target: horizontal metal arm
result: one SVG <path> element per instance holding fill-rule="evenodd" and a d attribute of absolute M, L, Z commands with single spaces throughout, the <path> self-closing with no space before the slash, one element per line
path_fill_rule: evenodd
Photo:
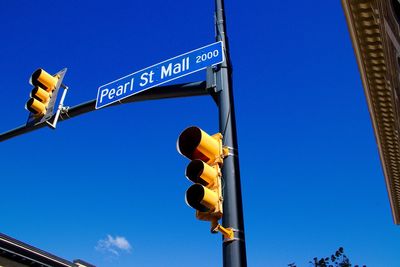
<path fill-rule="evenodd" d="M 201 82 L 198 82 L 181 84 L 161 86 L 155 87 L 131 96 L 103 108 L 124 104 L 142 101 L 181 97 L 198 96 L 210 94 L 209 90 L 206 85 L 206 80 Z M 59 121 L 63 121 L 91 111 L 95 111 L 96 99 L 89 101 L 67 109 L 61 114 Z M 4 141 L 13 137 L 47 126 L 46 122 L 32 126 L 24 125 L 4 133 L 0 134 L 0 142 Z"/>

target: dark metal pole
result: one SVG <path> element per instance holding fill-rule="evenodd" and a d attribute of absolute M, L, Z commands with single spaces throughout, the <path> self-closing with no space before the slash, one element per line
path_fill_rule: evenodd
<path fill-rule="evenodd" d="M 167 85 L 155 87 L 123 99 L 120 101 L 106 107 L 109 107 L 129 103 L 151 100 L 182 97 L 197 96 L 206 95 L 210 93 L 206 81 L 196 82 L 183 84 Z M 70 108 L 60 116 L 60 122 L 95 110 L 96 99 L 89 101 Z M 32 126 L 28 125 L 23 125 L 12 130 L 0 134 L 0 142 L 47 126 L 46 122 Z"/>
<path fill-rule="evenodd" d="M 232 155 L 225 158 L 222 170 L 223 178 L 223 198 L 224 196 L 222 225 L 225 227 L 230 227 L 236 230 L 235 235 L 235 240 L 223 243 L 223 267 L 247 267 L 245 241 L 244 224 L 240 177 L 237 139 L 235 114 L 232 84 L 232 69 L 230 60 L 228 39 L 226 33 L 226 26 L 223 0 L 215 0 L 216 14 L 216 25 L 217 41 L 222 41 L 224 45 L 225 55 L 225 60 L 216 72 L 216 86 L 217 102 L 219 109 L 219 125 L 220 131 L 223 135 L 224 145 L 229 147 Z"/>

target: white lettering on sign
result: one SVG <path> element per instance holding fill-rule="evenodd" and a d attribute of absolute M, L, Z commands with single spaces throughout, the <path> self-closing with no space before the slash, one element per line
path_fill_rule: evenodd
<path fill-rule="evenodd" d="M 106 88 L 102 89 L 100 97 L 100 102 L 102 102 L 104 97 L 106 97 L 111 100 L 112 99 L 115 97 L 118 97 L 122 95 L 122 94 L 126 94 L 128 86 L 130 87 L 129 90 L 132 91 L 133 91 L 134 79 L 133 77 L 130 82 L 126 82 L 126 83 L 122 85 L 118 85 L 117 88 L 112 88 L 110 89 Z"/>
<path fill-rule="evenodd" d="M 140 84 L 141 87 L 142 85 L 142 87 L 148 84 L 149 83 L 153 83 L 154 81 L 153 79 L 154 71 L 150 71 L 148 74 L 148 72 L 144 72 L 140 77 L 142 81 Z"/>
<path fill-rule="evenodd" d="M 185 57 L 187 58 L 183 58 L 181 63 L 177 63 L 173 64 L 171 63 L 166 66 L 162 66 L 161 69 L 161 77 L 159 78 L 163 79 L 172 75 L 173 74 L 178 74 L 189 69 L 190 66 L 189 61 L 189 57 Z"/>

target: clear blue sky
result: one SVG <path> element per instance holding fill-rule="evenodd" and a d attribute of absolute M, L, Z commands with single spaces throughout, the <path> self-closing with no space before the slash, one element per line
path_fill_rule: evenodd
<path fill-rule="evenodd" d="M 400 228 L 393 224 L 389 202 L 366 102 L 340 1 L 227 1 L 226 6 L 228 30 L 234 71 L 234 91 L 236 108 L 248 261 L 248 266 L 285 266 L 293 261 L 304 267 L 315 256 L 328 256 L 342 245 L 353 263 L 387 267 L 400 266 Z M 98 266 L 121 267 L 142 266 L 220 266 L 222 262 L 221 236 L 209 234 L 209 224 L 195 219 L 193 210 L 185 205 L 184 194 L 190 183 L 183 175 L 187 160 L 176 152 L 176 140 L 180 132 L 188 126 L 197 125 L 210 133 L 218 132 L 217 108 L 210 97 L 196 97 L 138 103 L 103 109 L 60 123 L 57 130 L 42 129 L 1 143 L 1 210 L 0 231 L 28 243 L 67 259 L 81 258 Z M 65 82 L 70 88 L 65 104 L 72 106 L 95 98 L 99 86 L 138 70 L 213 42 L 213 1 L 0 1 L 0 92 L 1 133 L 24 124 L 28 114 L 24 107 L 31 89 L 28 80 L 31 73 L 40 66 L 53 73 L 68 66 Z M 202 71 L 175 82 L 200 81 L 206 77 Z"/>

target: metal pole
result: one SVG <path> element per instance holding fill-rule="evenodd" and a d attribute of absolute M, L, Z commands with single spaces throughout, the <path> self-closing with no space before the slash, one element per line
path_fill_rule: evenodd
<path fill-rule="evenodd" d="M 226 33 L 226 26 L 223 0 L 215 0 L 216 14 L 215 20 L 217 41 L 222 41 L 224 45 L 225 55 L 225 60 L 216 72 L 216 86 L 217 102 L 219 109 L 219 125 L 220 131 L 223 135 L 224 145 L 229 147 L 232 155 L 225 158 L 222 170 L 223 178 L 223 195 L 224 199 L 223 206 L 223 214 L 222 223 L 224 227 L 229 227 L 235 229 L 235 240 L 223 243 L 223 267 L 247 267 L 243 213 L 240 176 L 235 114 L 232 84 L 232 69 L 230 60 L 228 39 Z"/>
<path fill-rule="evenodd" d="M 210 94 L 206 81 L 201 82 L 195 82 L 191 83 L 160 86 L 144 91 L 126 98 L 107 107 L 115 106 L 117 105 L 142 101 L 163 99 L 181 97 L 198 96 Z M 70 108 L 60 114 L 60 122 L 95 110 L 96 99 L 89 101 Z M 31 125 L 23 125 L 12 130 L 0 134 L 0 142 L 47 126 L 46 122 L 41 124 Z"/>

